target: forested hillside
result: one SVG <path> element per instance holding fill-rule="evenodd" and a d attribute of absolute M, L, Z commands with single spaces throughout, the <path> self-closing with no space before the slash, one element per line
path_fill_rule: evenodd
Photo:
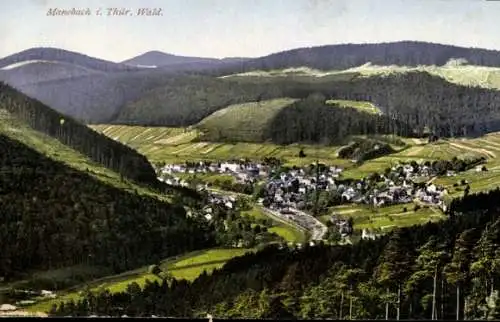
<path fill-rule="evenodd" d="M 309 82 L 304 80 L 278 79 L 274 80 L 264 79 L 260 83 L 254 79 L 214 79 L 195 76 L 184 78 L 179 83 L 155 89 L 139 100 L 126 106 L 122 111 L 116 122 L 128 124 L 151 124 L 169 126 L 183 126 L 195 124 L 208 115 L 231 104 L 265 100 L 270 98 L 287 97 L 299 99 L 305 98 L 315 93 L 321 93 L 328 99 L 340 99 L 370 101 L 380 108 L 385 115 L 409 126 L 417 135 L 421 135 L 426 127 L 439 136 L 466 136 L 477 135 L 500 130 L 500 92 L 495 90 L 463 86 L 450 83 L 439 77 L 423 72 L 402 73 L 385 76 L 359 77 Z"/>
<path fill-rule="evenodd" d="M 472 48 L 468 48 L 417 41 L 401 41 L 401 42 L 366 44 L 345 44 L 293 49 L 272 54 L 245 62 L 242 65 L 220 70 L 224 75 L 255 70 L 268 70 L 298 67 L 308 67 L 323 70 L 342 70 L 362 65 L 369 62 L 376 65 L 394 65 L 407 66 L 430 65 L 444 65 L 451 59 L 463 58 L 472 65 L 489 66 L 500 66 L 500 51 Z"/>
<path fill-rule="evenodd" d="M 128 124 L 175 126 L 182 126 L 193 125 L 212 113 L 229 105 L 281 97 L 283 92 L 280 85 L 252 83 L 242 83 L 234 81 L 218 79 L 204 76 L 185 76 L 176 79 L 166 85 L 155 88 L 149 92 L 142 98 L 126 105 L 113 123 Z"/>
<path fill-rule="evenodd" d="M 369 99 L 399 117 L 401 121 L 416 127 L 419 132 L 426 124 L 442 136 L 482 134 L 499 128 L 496 111 L 498 104 L 497 93 L 490 90 L 460 86 L 422 72 L 396 73 L 385 78 L 381 75 L 365 78 L 353 73 L 313 77 L 290 73 L 285 77 L 270 79 L 255 77 L 238 77 L 216 78 L 212 76 L 229 75 L 250 70 L 270 70 L 297 67 L 308 67 L 323 70 L 344 70 L 370 62 L 376 65 L 425 66 L 446 64 L 450 59 L 465 59 L 469 64 L 481 66 L 500 66 L 500 56 L 497 51 L 465 48 L 421 42 L 397 42 L 381 44 L 349 44 L 295 49 L 251 60 L 231 59 L 202 62 L 192 62 L 169 65 L 159 68 L 132 68 L 123 64 L 113 63 L 72 52 L 50 48 L 35 48 L 15 54 L 0 60 L 0 67 L 33 60 L 51 61 L 53 63 L 39 62 L 0 71 L 0 78 L 29 96 L 37 99 L 62 113 L 87 123 L 118 123 L 142 125 L 183 126 L 195 124 L 215 111 L 230 105 L 281 97 L 304 98 L 315 92 L 322 92 L 328 97 Z M 209 67 L 211 63 L 223 66 L 227 64 L 234 66 L 226 70 Z M 443 115 L 452 117 L 444 119 Z"/>
<path fill-rule="evenodd" d="M 0 207 L 2 214 L 2 220 L 0 224 L 0 247 L 2 251 L 0 258 L 0 275 L 8 281 L 36 269 L 55 269 L 74 265 L 97 266 L 106 266 L 117 272 L 132 268 L 193 249 L 205 247 L 211 244 L 210 236 L 196 223 L 185 217 L 185 211 L 182 206 L 169 204 L 152 197 L 122 190 L 102 182 L 90 175 L 76 170 L 46 157 L 34 150 L 2 134 L 0 138 Z"/>
<path fill-rule="evenodd" d="M 88 123 L 108 122 L 114 119 L 124 104 L 142 97 L 147 91 L 160 85 L 175 84 L 177 79 L 174 74 L 163 71 L 140 70 L 128 72 L 106 73 L 95 73 L 78 77 L 67 78 L 28 84 L 18 84 L 14 82 L 10 84 L 27 95 L 36 99 L 62 113 Z"/>
<path fill-rule="evenodd" d="M 384 77 L 378 77 L 358 78 L 354 81 L 349 83 L 339 83 L 337 87 L 323 90 L 324 94 L 338 98 L 364 100 L 371 101 L 381 108 L 383 113 L 395 119 L 405 122 L 419 133 L 422 133 L 425 127 L 429 127 L 431 131 L 438 135 L 446 137 L 479 135 L 500 130 L 500 91 L 475 87 L 469 87 L 452 84 L 447 82 L 441 78 L 427 73 L 412 72 L 404 74 L 396 74 Z"/>
<path fill-rule="evenodd" d="M 292 250 L 271 246 L 259 252 L 231 260 L 221 269 L 209 276 L 204 273 L 192 283 L 174 280 L 171 284 L 148 283 L 142 291 L 136 284 L 130 285 L 126 292 L 112 294 L 105 292 L 87 295 L 83 301 L 62 304 L 55 313 L 59 315 L 98 315 L 161 316 L 192 316 L 204 317 L 208 313 L 215 317 L 283 319 L 287 317 L 341 319 L 496 319 L 500 318 L 498 290 L 500 278 L 499 262 L 500 210 L 497 204 L 500 193 L 499 189 L 486 193 L 467 196 L 450 204 L 450 218 L 446 221 L 401 229 L 378 239 L 345 246 L 318 246 Z"/>
<path fill-rule="evenodd" d="M 157 182 L 155 171 L 146 158 L 135 151 L 135 150 L 98 133 L 68 117 L 66 117 L 37 101 L 27 97 L 7 85 L 0 83 L 0 109 L 4 109 L 36 130 L 56 138 L 60 141 L 87 156 L 93 160 L 119 173 L 123 176 L 135 181 L 148 184 L 153 184 Z"/>
<path fill-rule="evenodd" d="M 385 134 L 396 134 L 402 136 L 408 136 L 412 134 L 411 129 L 398 120 L 393 120 L 386 116 L 382 116 L 361 112 L 353 108 L 344 108 L 336 104 L 326 104 L 323 96 L 319 95 L 319 97 L 312 96 L 308 98 L 294 103 L 279 111 L 266 128 L 266 138 L 269 138 L 272 142 L 280 144 L 290 144 L 296 142 L 302 142 L 332 144 L 344 143 L 345 139 L 352 135 Z"/>

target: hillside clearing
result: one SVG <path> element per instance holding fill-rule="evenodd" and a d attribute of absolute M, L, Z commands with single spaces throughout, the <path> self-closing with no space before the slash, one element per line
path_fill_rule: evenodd
<path fill-rule="evenodd" d="M 251 141 L 260 140 L 267 129 L 268 125 L 278 113 L 281 110 L 287 106 L 297 101 L 296 99 L 284 98 L 270 100 L 233 105 L 231 105 L 215 112 L 201 121 L 195 127 L 203 132 L 202 137 L 205 140 L 218 140 L 229 139 L 232 141 Z"/>
<path fill-rule="evenodd" d="M 327 99 L 326 104 L 336 104 L 342 107 L 353 108 L 363 112 L 374 114 L 380 114 L 382 113 L 380 109 L 370 102 L 364 101 L 341 100 L 328 100 Z"/>

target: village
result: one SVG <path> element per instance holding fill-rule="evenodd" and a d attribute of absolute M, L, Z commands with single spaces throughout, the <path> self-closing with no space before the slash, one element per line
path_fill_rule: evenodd
<path fill-rule="evenodd" d="M 328 192 L 330 197 L 334 195 L 336 204 L 361 204 L 379 207 L 397 204 L 404 204 L 416 201 L 446 211 L 446 205 L 442 199 L 447 193 L 446 189 L 432 183 L 439 174 L 443 174 L 435 164 L 425 163 L 419 164 L 414 161 L 410 163 L 399 163 L 387 168 L 382 174 L 374 173 L 362 179 L 358 180 L 343 178 L 343 169 L 339 167 L 313 163 L 305 167 L 286 167 L 242 160 L 220 162 L 188 162 L 184 164 L 167 164 L 157 169 L 160 180 L 173 185 L 190 186 L 189 180 L 179 178 L 179 174 L 184 173 L 195 174 L 199 173 L 212 174 L 220 174 L 232 176 L 239 183 L 252 185 L 253 190 L 259 188 L 257 203 L 265 207 L 271 213 L 287 220 L 292 220 L 297 224 L 309 230 L 319 229 L 324 230 L 315 220 L 311 220 L 311 206 L 314 193 Z M 230 209 L 235 198 L 218 194 L 212 194 L 212 202 L 224 203 Z M 334 220 L 339 228 L 347 226 L 345 220 Z M 197 189 L 210 189 L 210 184 L 197 184 Z M 455 176 L 458 171 L 448 170 L 443 175 L 449 176 Z M 345 233 L 351 231 L 351 228 L 341 229 Z M 205 216 L 210 221 L 210 213 Z M 332 219 L 337 218 L 332 212 Z"/>

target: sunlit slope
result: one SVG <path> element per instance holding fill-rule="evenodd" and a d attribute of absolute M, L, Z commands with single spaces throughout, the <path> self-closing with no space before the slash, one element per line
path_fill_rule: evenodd
<path fill-rule="evenodd" d="M 233 105 L 227 107 L 212 114 L 204 119 L 196 126 L 203 134 L 203 139 L 210 141 L 212 140 L 217 141 L 225 140 L 236 141 L 256 141 L 265 140 L 264 134 L 275 116 L 284 108 L 297 101 L 297 99 L 285 98 L 271 100 Z"/>

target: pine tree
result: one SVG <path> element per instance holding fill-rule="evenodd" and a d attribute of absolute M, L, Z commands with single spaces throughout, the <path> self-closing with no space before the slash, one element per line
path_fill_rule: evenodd
<path fill-rule="evenodd" d="M 392 235 L 385 248 L 380 258 L 379 263 L 375 271 L 375 275 L 378 281 L 378 283 L 386 288 L 388 298 L 386 300 L 386 320 L 389 319 L 389 309 L 391 289 L 396 289 L 396 309 L 397 313 L 396 318 L 398 321 L 400 317 L 401 301 L 401 292 L 405 281 L 411 273 L 410 271 L 412 262 L 411 253 L 409 252 L 410 246 L 404 235 L 404 230 L 398 230 Z"/>
<path fill-rule="evenodd" d="M 464 287 L 469 279 L 469 271 L 472 258 L 472 251 L 474 246 L 476 229 L 468 229 L 460 234 L 456 240 L 451 261 L 445 268 L 445 276 L 449 284 L 455 285 L 456 289 L 456 320 L 460 320 L 463 309 L 461 306 L 463 295 L 465 291 Z"/>

